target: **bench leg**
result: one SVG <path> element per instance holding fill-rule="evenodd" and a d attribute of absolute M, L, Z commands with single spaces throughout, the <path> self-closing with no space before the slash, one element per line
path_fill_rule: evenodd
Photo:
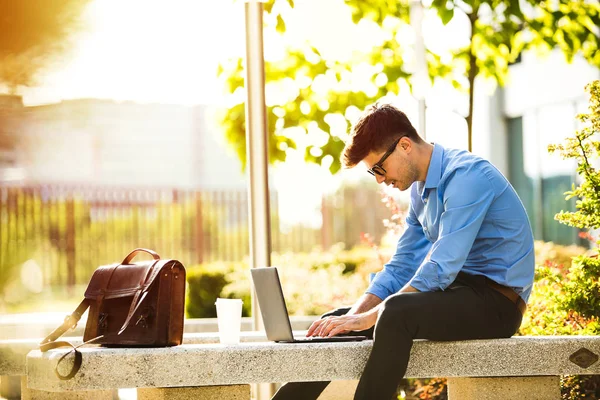
<path fill-rule="evenodd" d="M 540 376 L 538 377 L 505 377 L 483 378 L 448 378 L 448 396 L 449 400 L 497 400 L 516 399 L 539 400 L 558 400 L 561 398 L 559 376 Z"/>
<path fill-rule="evenodd" d="M 225 386 L 186 387 L 174 388 L 137 388 L 137 400 L 225 400 L 251 400 L 250 389 L 250 385 L 227 385 Z"/>
<path fill-rule="evenodd" d="M 317 400 L 344 400 L 353 399 L 358 384 L 358 380 L 341 380 L 337 381 L 332 381 L 327 387 L 321 394 Z"/>
<path fill-rule="evenodd" d="M 22 400 L 113 400 L 113 390 L 82 391 L 72 392 L 67 391 L 63 392 L 52 392 L 30 389 L 27 386 L 27 377 L 23 376 L 21 379 L 21 388 Z"/>
<path fill-rule="evenodd" d="M 0 399 L 12 400 L 16 400 L 21 399 L 21 376 L 0 376 Z"/>

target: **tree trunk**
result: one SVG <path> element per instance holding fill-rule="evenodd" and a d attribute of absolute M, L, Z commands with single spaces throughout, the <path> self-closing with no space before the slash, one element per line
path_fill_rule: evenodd
<path fill-rule="evenodd" d="M 473 120 L 474 98 L 474 90 L 475 78 L 478 72 L 475 51 L 473 43 L 473 39 L 475 30 L 475 25 L 478 18 L 478 10 L 475 8 L 469 16 L 471 30 L 469 54 L 468 76 L 469 86 L 469 93 L 468 114 L 466 118 L 468 133 L 468 150 L 472 152 L 472 136 Z"/>

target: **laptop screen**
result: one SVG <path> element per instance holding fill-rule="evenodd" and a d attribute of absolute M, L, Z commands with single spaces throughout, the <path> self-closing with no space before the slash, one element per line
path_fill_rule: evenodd
<path fill-rule="evenodd" d="M 293 334 L 284 297 L 279 278 L 278 272 L 276 267 L 266 267 L 264 268 L 251 268 L 251 274 L 266 332 L 267 338 L 272 341 L 288 341 L 293 340 Z"/>

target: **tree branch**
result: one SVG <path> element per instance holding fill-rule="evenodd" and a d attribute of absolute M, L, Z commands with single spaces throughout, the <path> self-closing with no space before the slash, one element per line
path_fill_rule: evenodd
<path fill-rule="evenodd" d="M 595 180 L 591 175 L 590 171 L 589 170 L 590 165 L 585 148 L 581 139 L 578 134 L 576 136 L 577 140 L 582 152 L 582 155 L 585 161 L 584 168 L 585 173 L 589 181 L 591 182 L 597 197 L 600 197 L 600 188 Z"/>

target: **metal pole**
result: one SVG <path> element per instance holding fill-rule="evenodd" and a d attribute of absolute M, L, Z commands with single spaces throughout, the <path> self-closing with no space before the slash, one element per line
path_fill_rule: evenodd
<path fill-rule="evenodd" d="M 426 102 L 424 98 L 422 99 L 418 99 L 418 104 L 419 126 L 419 133 L 423 140 L 426 140 L 427 135 L 426 134 L 426 115 L 427 111 Z"/>
<path fill-rule="evenodd" d="M 246 51 L 246 86 L 247 92 L 246 109 L 247 164 L 249 176 L 249 222 L 250 262 L 252 268 L 271 266 L 271 239 L 268 176 L 268 147 L 267 124 L 265 100 L 265 75 L 263 45 L 263 3 L 257 0 L 248 0 L 245 5 Z M 253 330 L 263 330 L 263 325 L 254 289 L 252 289 L 252 312 Z M 253 385 L 256 400 L 267 400 L 273 393 L 273 385 L 267 384 Z"/>
<path fill-rule="evenodd" d="M 422 23 L 424 16 L 424 9 L 421 0 L 413 0 L 410 4 L 410 21 L 415 33 L 415 42 L 414 46 L 415 56 L 414 92 L 416 98 L 418 102 L 418 130 L 423 139 L 426 140 L 426 106 L 425 93 L 429 84 L 429 79 L 424 39 L 422 29 Z"/>

